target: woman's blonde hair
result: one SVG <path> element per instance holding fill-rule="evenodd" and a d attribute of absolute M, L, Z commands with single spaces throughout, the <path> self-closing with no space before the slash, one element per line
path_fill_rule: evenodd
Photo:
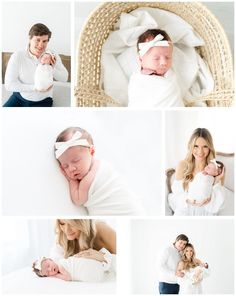
<path fill-rule="evenodd" d="M 56 222 L 56 227 L 57 241 L 59 245 L 63 248 L 64 252 L 64 257 L 67 258 L 70 256 L 74 255 L 81 251 L 86 250 L 90 248 L 93 248 L 94 244 L 94 240 L 96 236 L 96 225 L 94 220 L 90 219 L 63 219 L 63 223 L 67 223 L 71 226 L 78 229 L 80 232 L 79 237 L 73 240 L 68 240 L 64 232 L 63 232 L 61 223 L 59 219 L 57 219 Z"/>
<path fill-rule="evenodd" d="M 189 181 L 190 183 L 193 179 L 193 172 L 195 167 L 195 163 L 193 153 L 194 146 L 196 142 L 196 141 L 199 137 L 203 138 L 206 142 L 209 149 L 210 150 L 206 160 L 206 164 L 207 164 L 211 161 L 210 160 L 215 158 L 215 151 L 212 137 L 210 133 L 207 129 L 203 128 L 196 128 L 192 134 L 188 143 L 188 151 L 185 160 L 187 164 L 186 168 L 183 173 L 183 186 L 184 190 L 188 189 Z"/>
<path fill-rule="evenodd" d="M 181 260 L 183 263 L 183 268 L 184 270 L 188 270 L 189 268 L 193 268 L 199 265 L 199 264 L 196 259 L 196 255 L 194 247 L 191 243 L 188 243 L 183 251 L 182 257 Z M 188 258 L 187 260 L 186 254 L 187 248 L 192 248 L 193 252 L 193 255 L 190 261 L 189 260 Z"/>

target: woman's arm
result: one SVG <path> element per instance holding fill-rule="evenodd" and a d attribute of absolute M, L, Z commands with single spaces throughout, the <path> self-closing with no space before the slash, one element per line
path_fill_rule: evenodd
<path fill-rule="evenodd" d="M 223 187 L 224 182 L 225 172 L 225 168 L 223 167 L 221 174 L 215 177 L 214 184 L 214 185 L 218 183 L 220 183 Z"/>
<path fill-rule="evenodd" d="M 181 160 L 183 161 L 180 161 L 176 168 L 175 175 L 176 180 L 182 180 L 184 177 L 184 172 L 187 167 L 187 162 L 185 160 Z"/>
<path fill-rule="evenodd" d="M 106 260 L 103 253 L 99 251 L 92 249 L 87 249 L 89 250 L 82 251 L 74 255 L 75 257 L 82 258 L 92 259 L 102 262 L 106 262 Z"/>
<path fill-rule="evenodd" d="M 96 222 L 97 234 L 96 238 L 95 239 L 95 248 L 99 250 L 104 247 L 105 248 L 111 253 L 114 254 L 116 254 L 116 233 L 109 225 L 104 222 Z"/>

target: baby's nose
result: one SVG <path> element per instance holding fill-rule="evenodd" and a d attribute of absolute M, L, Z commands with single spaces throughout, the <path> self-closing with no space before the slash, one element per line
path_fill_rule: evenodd
<path fill-rule="evenodd" d="M 71 165 L 70 164 L 69 169 L 71 172 L 75 170 L 76 170 L 76 169 L 75 165 Z"/>
<path fill-rule="evenodd" d="M 167 62 L 166 58 L 162 57 L 160 59 L 160 65 L 166 65 L 167 63 Z"/>

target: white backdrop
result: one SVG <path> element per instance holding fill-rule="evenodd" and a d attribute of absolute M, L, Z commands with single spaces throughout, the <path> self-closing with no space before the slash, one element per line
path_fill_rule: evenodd
<path fill-rule="evenodd" d="M 127 112 L 127 110 L 108 110 L 101 109 L 97 110 L 72 108 L 49 109 L 34 108 L 30 109 L 21 108 L 12 111 L 6 108 L 2 111 L 2 175 L 3 197 L 2 207 L 4 215 L 63 215 L 84 214 L 82 210 L 72 204 L 70 200 L 67 181 L 60 171 L 57 162 L 54 157 L 53 146 L 57 135 L 64 129 L 70 126 L 80 126 L 88 130 L 94 138 L 96 152 L 95 156 L 99 159 L 104 159 L 111 163 L 117 171 L 121 174 L 128 185 L 140 198 L 148 215 L 159 215 L 161 211 L 161 143 L 161 111 L 137 111 Z"/>
<path fill-rule="evenodd" d="M 133 293 L 144 294 L 158 294 L 158 270 L 157 272 L 158 259 L 164 247 L 169 245 L 174 242 L 175 238 L 182 233 L 186 234 L 195 248 L 196 253 L 196 257 L 203 261 L 208 263 L 211 271 L 210 276 L 203 281 L 203 294 L 234 294 L 234 224 L 233 219 L 207 219 L 190 219 L 189 217 L 187 222 L 186 219 L 146 220 L 131 220 L 131 251 L 132 289 Z"/>
<path fill-rule="evenodd" d="M 3 218 L 1 222 L 2 222 L 2 233 L 2 275 L 9 273 L 25 267 L 31 267 L 33 262 L 38 258 L 44 256 L 49 256 L 51 248 L 55 242 L 56 238 L 55 233 L 55 219 L 36 219 L 14 218 Z M 116 229 L 116 220 L 112 219 L 104 219 L 101 221 L 105 221 L 108 224 L 114 229 Z"/>
<path fill-rule="evenodd" d="M 36 23 L 43 23 L 49 28 L 52 33 L 52 37 L 49 43 L 48 47 L 54 50 L 58 53 L 63 54 L 70 55 L 70 30 L 71 26 L 70 7 L 70 2 L 45 2 L 41 1 L 35 2 L 9 2 L 5 1 L 2 5 L 1 21 L 2 27 L 2 52 L 13 52 L 20 49 L 25 49 L 28 44 L 28 33 L 32 25 Z"/>
<path fill-rule="evenodd" d="M 179 161 L 185 158 L 187 151 L 187 145 L 193 130 L 199 127 L 208 129 L 213 137 L 214 146 L 216 151 L 234 153 L 235 143 L 235 111 L 231 108 L 221 108 L 213 109 L 209 108 L 207 109 L 196 110 L 180 111 L 167 111 L 165 114 L 165 130 L 166 142 L 165 140 L 166 147 L 165 152 L 166 150 L 166 168 L 176 167 Z"/>

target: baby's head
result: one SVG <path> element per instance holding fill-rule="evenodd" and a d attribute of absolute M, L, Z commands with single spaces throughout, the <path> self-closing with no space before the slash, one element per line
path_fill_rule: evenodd
<path fill-rule="evenodd" d="M 51 65 L 52 63 L 52 55 L 49 53 L 43 53 L 40 58 L 41 65 L 42 64 L 46 64 Z"/>
<path fill-rule="evenodd" d="M 63 131 L 59 134 L 56 140 L 55 147 L 55 155 L 61 167 L 69 178 L 75 180 L 81 180 L 89 171 L 91 167 L 93 159 L 94 151 L 93 140 L 90 134 L 85 130 L 81 128 L 77 127 L 70 127 Z"/>
<path fill-rule="evenodd" d="M 34 262 L 32 267 L 34 272 L 40 277 L 46 277 L 56 275 L 59 271 L 58 265 L 51 259 L 49 258 L 43 257 L 38 260 Z"/>
<path fill-rule="evenodd" d="M 171 68 L 172 64 L 172 58 L 173 46 L 170 38 L 166 32 L 162 30 L 156 29 L 150 29 L 145 32 L 139 36 L 137 44 L 139 54 L 139 58 L 141 66 L 141 69 L 147 69 L 152 71 L 156 74 L 162 76 Z"/>
<path fill-rule="evenodd" d="M 214 160 L 211 160 L 209 164 L 204 168 L 204 172 L 209 175 L 214 177 L 220 175 L 222 172 L 224 166 L 222 162 L 218 161 L 217 162 L 214 158 Z"/>

